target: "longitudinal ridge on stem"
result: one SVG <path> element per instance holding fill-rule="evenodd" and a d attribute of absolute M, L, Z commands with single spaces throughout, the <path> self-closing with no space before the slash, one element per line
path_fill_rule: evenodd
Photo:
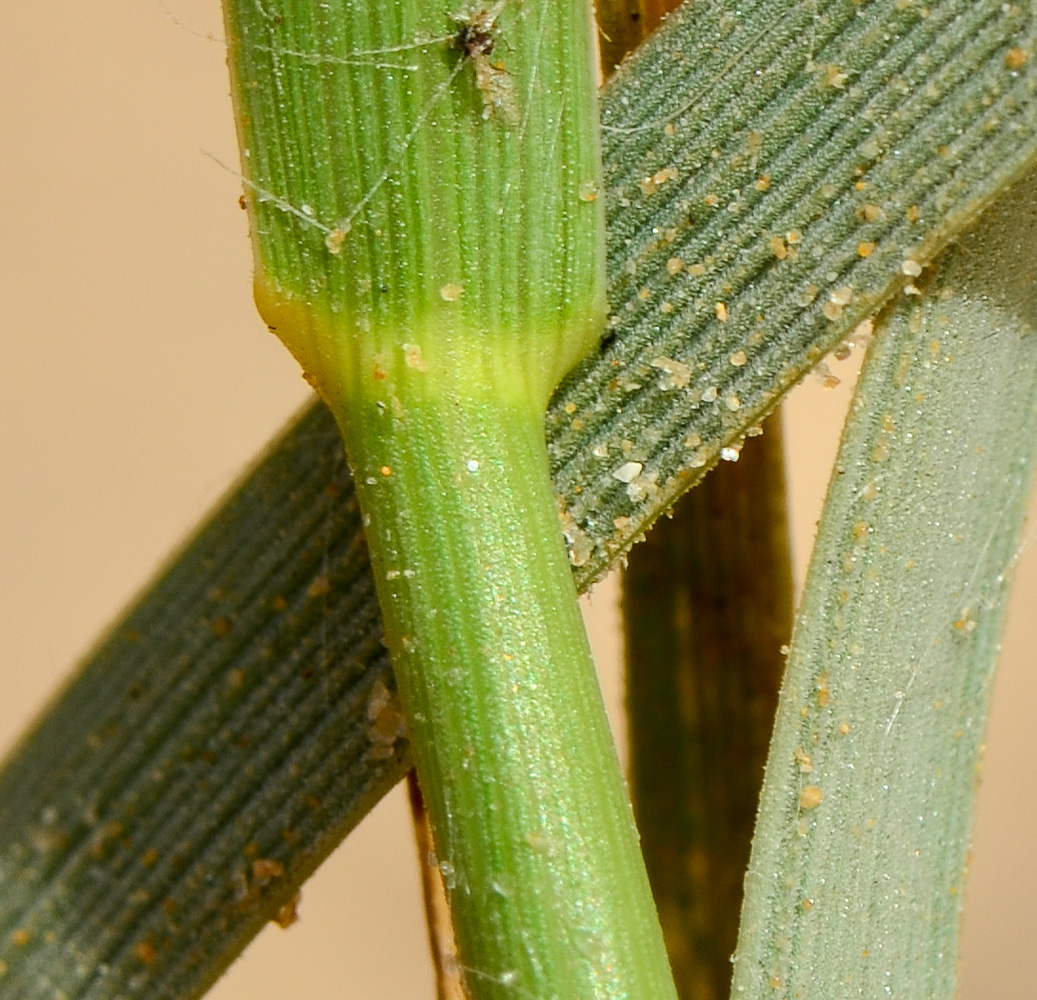
<path fill-rule="evenodd" d="M 580 0 L 508 0 L 460 15 L 445 3 L 398 2 L 388 9 L 380 2 L 327 4 L 330 14 L 269 17 L 252 2 L 227 4 L 232 73 L 255 254 L 255 299 L 267 324 L 290 348 L 338 421 L 356 483 L 386 635 L 441 874 L 450 903 L 466 988 L 474 1000 L 522 994 L 573 998 L 673 997 L 673 987 L 630 808 L 597 685 L 560 527 L 543 432 L 543 409 L 562 375 L 597 345 L 605 324 L 604 218 L 590 6 Z M 299 26 L 315 33 L 304 50 Z"/>

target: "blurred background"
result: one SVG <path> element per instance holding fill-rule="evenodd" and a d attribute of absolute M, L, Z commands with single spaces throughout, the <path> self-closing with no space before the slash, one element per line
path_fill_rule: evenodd
<path fill-rule="evenodd" d="M 294 364 L 257 318 L 250 298 L 250 261 L 238 179 L 216 163 L 237 164 L 217 0 L 141 0 L 124 6 L 54 1 L 8 7 L 0 43 L 0 207 L 0 755 L 8 747 L 103 628 L 309 393 Z M 348 1000 L 375 995 L 390 1000 L 430 1000 L 433 996 L 407 807 L 399 790 L 377 808 L 304 889 L 300 922 L 287 931 L 269 926 L 211 995 L 218 1000 Z M 1026 611 L 1037 593 L 1037 557 L 1023 553 L 997 687 L 977 819 L 964 934 L 961 1000 L 1031 1000 L 1037 975 L 1037 853 L 1033 849 L 1037 820 L 1037 675 L 1029 675 L 1037 623 Z M 797 580 L 802 579 L 857 357 L 833 367 L 844 383 L 833 391 L 808 378 L 786 409 Z M 606 685 L 618 697 L 614 581 L 605 581 L 586 604 Z"/>

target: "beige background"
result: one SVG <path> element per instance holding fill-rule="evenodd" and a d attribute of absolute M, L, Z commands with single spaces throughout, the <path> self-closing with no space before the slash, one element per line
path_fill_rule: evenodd
<path fill-rule="evenodd" d="M 0 680 L 0 751 L 6 748 L 82 651 L 235 476 L 241 466 L 303 400 L 307 392 L 293 365 L 255 317 L 249 297 L 249 259 L 236 179 L 201 151 L 232 165 L 235 153 L 216 0 L 92 4 L 57 0 L 46 4 L 8 4 L 0 37 L 0 206 Z M 381 997 L 390 1000 L 431 998 L 413 860 L 402 801 L 397 795 L 378 808 L 304 892 L 301 922 L 289 931 L 267 930 L 212 995 L 253 1000 Z M 1026 608 L 1037 588 L 1037 559 L 1024 557 L 990 733 L 965 931 L 963 1000 L 1028 998 L 1037 979 L 1034 834 L 1037 823 L 1037 727 L 1033 723 L 1037 680 L 1028 675 L 1034 624 Z M 825 392 L 811 381 L 791 407 L 794 510 L 801 571 L 840 421 L 840 392 Z M 616 661 L 610 643 L 612 592 L 605 585 L 592 602 L 602 660 Z"/>

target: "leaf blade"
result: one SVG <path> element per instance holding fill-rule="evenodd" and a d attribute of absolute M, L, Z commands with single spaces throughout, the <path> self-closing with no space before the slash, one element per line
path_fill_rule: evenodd
<path fill-rule="evenodd" d="M 835 321 L 807 306 L 798 311 L 797 349 L 783 361 L 762 361 L 752 376 L 729 359 L 752 344 L 715 335 L 707 301 L 679 328 L 675 322 L 685 314 L 659 312 L 656 320 L 637 304 L 640 289 L 622 277 L 631 259 L 636 272 L 655 261 L 660 280 L 669 275 L 667 249 L 655 247 L 647 254 L 648 235 L 630 251 L 618 222 L 622 199 L 610 198 L 612 297 L 623 333 L 569 380 L 552 403 L 547 430 L 553 444 L 556 490 L 568 503 L 564 524 L 581 590 L 605 571 L 680 492 L 702 476 L 722 447 L 736 440 L 777 398 L 778 392 L 850 330 L 859 313 L 894 293 L 907 279 L 895 270 L 876 269 L 875 280 L 861 281 L 860 298 Z M 405 764 L 394 757 L 379 771 L 366 756 L 367 706 L 384 666 L 376 620 L 357 608 L 348 611 L 345 604 L 326 608 L 328 615 L 301 615 L 285 633 L 316 657 L 332 620 L 351 629 L 343 640 L 360 666 L 355 686 L 346 683 L 337 723 L 349 753 L 318 752 L 288 768 L 291 783 L 332 781 L 325 803 L 341 803 L 316 815 L 304 842 L 285 843 L 278 824 L 270 821 L 270 789 L 254 782 L 257 772 L 228 770 L 228 785 L 210 789 L 209 803 L 239 795 L 237 844 L 210 833 L 213 852 L 206 856 L 208 870 L 231 903 L 243 872 L 240 845 L 259 838 L 261 855 L 281 862 L 289 876 L 243 914 L 207 896 L 203 884 L 175 872 L 161 885 L 179 899 L 178 941 L 206 941 L 206 948 L 191 952 L 186 945 L 171 946 L 168 953 L 187 956 L 182 964 L 170 967 L 156 960 L 166 953 L 146 941 L 149 927 L 164 931 L 171 922 L 155 896 L 137 897 L 137 910 L 124 909 L 120 939 L 99 939 L 73 960 L 44 942 L 42 921 L 27 945 L 0 955 L 10 968 L 0 982 L 0 994 L 26 1000 L 60 977 L 69 995 L 100 996 L 128 982 L 146 995 L 160 983 L 186 996 L 199 994 L 292 890 L 296 880 L 316 866 L 342 832 L 358 820 L 367 806 L 392 785 Z M 32 735 L 6 767 L 0 797 L 5 811 L 0 838 L 6 872 L 31 872 L 23 909 L 6 911 L 16 932 L 26 918 L 43 920 L 58 902 L 80 916 L 96 903 L 96 881 L 80 880 L 76 904 L 71 904 L 59 876 L 71 864 L 91 865 L 89 836 L 83 831 L 64 846 L 39 827 L 41 799 L 14 794 L 13 789 L 33 789 L 47 781 L 64 745 L 84 741 L 100 723 L 132 708 L 136 683 L 154 684 L 153 669 L 139 650 L 147 648 L 188 686 L 221 685 L 238 669 L 248 673 L 264 663 L 261 641 L 250 650 L 254 659 L 242 661 L 243 650 L 230 657 L 195 661 L 191 643 L 177 643 L 182 621 L 197 620 L 198 630 L 209 629 L 218 618 L 243 613 L 241 603 L 210 605 L 203 580 L 213 572 L 213 553 L 200 546 L 188 558 L 194 580 L 183 589 L 182 602 L 158 611 L 162 586 L 131 615 L 148 615 L 156 631 L 154 642 L 117 650 L 123 670 L 108 688 L 97 679 L 108 671 L 95 656 L 86 688 L 98 684 L 96 697 L 77 705 L 66 699 L 53 711 L 65 728 L 49 723 L 51 749 L 43 751 L 43 737 Z M 258 542 L 260 551 L 282 531 L 321 556 L 298 573 L 290 589 L 266 598 L 284 597 L 290 606 L 305 606 L 311 585 L 328 596 L 326 576 L 339 573 L 339 559 L 351 561 L 357 529 L 309 518 L 327 491 L 349 494 L 341 457 L 330 416 L 313 409 L 281 446 L 286 500 L 277 504 L 253 494 L 251 515 L 232 529 L 224 522 L 218 532 L 240 532 Z M 961 163 L 942 175 L 924 174 L 912 180 L 933 206 L 946 208 L 949 214 L 932 241 L 919 244 L 930 254 L 951 237 L 1033 158 L 1037 144 L 1034 59 L 1025 59 L 1003 92 L 1019 104 L 1014 133 L 1001 130 L 997 143 L 980 144 L 988 108 L 974 99 L 982 86 L 949 91 L 944 120 L 953 119 L 971 139 L 961 147 Z M 98 754 L 80 777 L 72 773 L 60 794 L 65 805 L 79 810 L 84 794 L 92 794 L 99 820 L 115 801 L 107 791 L 119 784 L 113 776 L 136 773 L 138 785 L 124 784 L 124 793 L 150 803 L 152 824 L 198 811 L 197 800 L 179 801 L 175 791 L 180 767 L 166 769 L 164 783 L 147 786 L 148 762 L 144 756 L 119 758 L 117 743 L 105 742 L 112 755 Z M 951 0 L 939 5 L 951 50 L 955 16 L 986 18 L 986 30 L 968 50 L 978 59 L 977 80 L 998 78 L 1011 51 L 1032 52 L 1033 26 L 1017 8 L 1010 18 L 990 20 L 996 4 Z M 703 25 L 694 7 L 681 22 L 676 20 L 625 68 L 605 96 L 606 119 L 622 125 L 616 110 L 634 95 L 642 66 L 654 59 L 657 73 L 678 64 L 668 53 L 686 44 L 674 32 Z M 252 724 L 289 742 L 329 737 L 334 713 L 301 704 L 286 714 L 277 698 L 268 697 Z M 672 361 L 705 345 L 712 345 L 697 376 L 717 386 L 721 402 L 729 387 L 743 398 L 739 411 L 705 410 L 674 387 L 682 373 L 651 366 L 656 359 Z M 159 726 L 171 742 L 153 741 L 171 763 L 196 740 L 191 731 Z M 270 617 L 260 584 L 250 576 L 265 564 L 242 568 L 243 603 L 256 599 L 262 615 Z M 729 48 L 705 52 L 715 67 L 743 54 L 743 40 L 720 37 Z M 803 3 L 752 7 L 762 27 L 774 23 L 778 11 L 801 11 Z M 631 491 L 613 475 L 619 464 L 639 462 L 642 480 Z M 606 157 L 614 163 L 627 155 L 619 144 L 622 132 L 608 132 Z M 755 272 L 732 266 L 745 294 L 756 295 Z M 663 197 L 675 196 L 670 210 L 683 196 L 665 180 L 650 202 L 662 210 Z M 107 896 L 104 906 L 125 906 L 130 880 Z M 900 230 L 890 229 L 885 255 L 904 248 Z M 700 153 L 712 157 L 713 134 L 705 132 L 697 140 Z M 144 844 L 125 858 L 125 872 L 148 850 Z M 640 381 L 642 389 L 618 392 L 611 384 L 620 379 L 627 385 Z M 220 729 L 212 717 L 196 733 L 212 735 Z M 871 14 L 900 17 L 883 5 L 871 4 Z M 9 973 L 24 962 L 33 963 L 21 980 Z M 660 163 L 645 153 L 641 166 L 656 171 Z M 229 716 L 237 726 L 248 716 L 234 711 Z M 36 848 L 43 845 L 46 858 L 37 866 Z M 731 372 L 742 372 L 746 382 L 731 381 Z M 721 179 L 732 192 L 736 175 Z M 873 17 L 873 30 L 882 31 L 881 17 Z M 110 839 L 109 848 L 118 847 L 125 837 Z M 328 776 L 338 768 L 341 786 Z M 700 439 L 692 448 L 684 443 L 695 435 Z M 233 785 L 243 774 L 249 778 L 244 785 Z M 84 853 L 72 859 L 71 847 Z M 740 123 L 726 119 L 729 130 Z"/>
<path fill-rule="evenodd" d="M 907 5 L 857 4 L 840 0 L 817 14 L 805 3 L 739 5 L 737 18 L 726 5 L 685 5 L 636 56 L 622 65 L 602 96 L 611 304 L 617 339 L 571 376 L 547 416 L 560 493 L 574 497 L 568 512 L 592 545 L 577 579 L 596 579 L 733 442 L 772 408 L 783 392 L 906 283 L 904 260 L 925 264 L 1034 158 L 1026 137 L 1035 130 L 1034 24 L 1028 9 L 991 3 L 934 5 L 929 16 Z M 643 464 L 644 489 L 631 496 L 589 452 L 620 448 L 632 441 L 630 458 Z M 677 361 L 687 386 L 675 392 L 652 366 Z"/>
<path fill-rule="evenodd" d="M 775 989 L 900 994 L 950 999 L 956 990 L 957 939 L 978 763 L 1001 624 L 1037 452 L 1037 306 L 1029 263 L 1037 233 L 1037 179 L 1032 174 L 936 265 L 920 296 L 904 297 L 887 317 L 868 356 L 838 458 L 798 619 L 765 778 L 736 956 L 733 997 L 771 997 Z"/>

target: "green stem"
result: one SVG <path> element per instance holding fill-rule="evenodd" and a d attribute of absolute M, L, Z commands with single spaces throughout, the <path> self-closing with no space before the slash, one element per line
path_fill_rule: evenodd
<path fill-rule="evenodd" d="M 630 810 L 598 689 L 558 522 L 538 406 L 508 378 L 463 379 L 401 365 L 342 402 L 341 422 L 368 525 L 373 566 L 420 782 L 434 829 L 437 856 L 451 902 L 467 987 L 478 997 L 666 997 L 674 994 Z"/>
<path fill-rule="evenodd" d="M 504 2 L 459 12 L 449 0 L 285 1 L 277 12 L 246 0 L 227 0 L 228 39 L 255 252 L 257 303 L 265 320 L 296 356 L 338 419 L 356 480 L 385 627 L 442 873 L 447 884 L 466 984 L 472 997 L 674 997 L 662 939 L 582 626 L 559 524 L 542 425 L 548 397 L 563 375 L 597 346 L 605 321 L 604 223 L 590 9 L 585 0 Z"/>

